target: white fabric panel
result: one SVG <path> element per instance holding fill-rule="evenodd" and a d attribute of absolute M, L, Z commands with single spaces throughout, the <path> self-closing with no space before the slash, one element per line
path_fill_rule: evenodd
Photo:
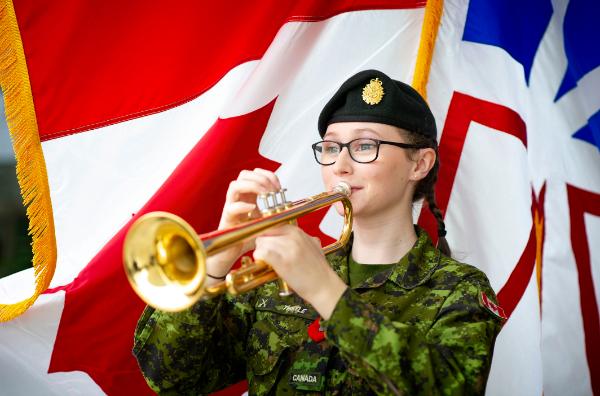
<path fill-rule="evenodd" d="M 49 364 L 61 314 L 64 306 L 64 292 L 60 292 L 50 295 L 43 295 L 36 301 L 35 305 L 22 315 L 8 323 L 0 323 L 0 394 L 15 396 L 48 395 L 100 395 L 105 394 L 86 373 L 79 371 L 74 372 L 46 374 Z"/>
<path fill-rule="evenodd" d="M 544 394 L 549 396 L 568 395 L 592 395 L 586 355 L 582 316 L 580 303 L 578 273 L 574 255 L 571 248 L 570 222 L 567 193 L 564 182 L 560 181 L 548 182 L 546 205 L 546 236 L 543 261 L 542 316 L 542 340 L 544 383 Z M 595 244 L 591 238 L 592 234 L 588 234 L 588 245 L 592 248 Z M 600 267 L 597 260 L 592 266 Z"/>
<path fill-rule="evenodd" d="M 459 255 L 466 250 L 466 261 L 484 268 L 497 292 L 510 273 L 507 267 L 516 263 L 526 242 L 532 219 L 527 212 L 531 185 L 537 194 L 546 182 L 545 215 L 545 240 L 543 262 L 543 322 L 540 327 L 537 298 L 530 297 L 537 294 L 537 286 L 533 280 L 498 340 L 487 394 L 541 395 L 541 380 L 544 395 L 574 394 L 583 395 L 592 393 L 585 351 L 576 267 L 571 249 L 569 211 L 565 183 L 600 194 L 600 161 L 597 148 L 572 136 L 600 106 L 600 68 L 591 72 L 580 81 L 577 87 L 554 104 L 554 98 L 567 66 L 562 39 L 562 28 L 567 2 L 555 2 L 553 16 L 534 60 L 529 87 L 525 83 L 523 69 L 507 52 L 497 47 L 461 41 L 466 14 L 467 1 L 445 1 L 445 10 L 437 41 L 428 90 L 431 105 L 441 134 L 452 93 L 457 91 L 508 107 L 520 114 L 527 126 L 528 149 L 525 154 L 510 142 L 511 138 L 485 132 L 487 128 L 471 124 L 448 209 L 447 224 L 450 245 Z M 592 258 L 592 267 L 597 275 L 600 264 L 597 253 Z M 597 245 L 598 235 L 591 233 L 587 237 L 590 246 Z M 541 375 L 539 342 L 543 351 L 543 380 Z"/>
<path fill-rule="evenodd" d="M 494 375 L 490 376 L 485 394 L 489 396 L 518 395 L 542 395 L 542 367 L 540 341 L 541 324 L 539 320 L 540 314 L 537 283 L 534 273 L 522 298 L 521 303 L 517 306 L 510 319 L 503 328 L 496 341 L 491 371 Z M 508 369 L 513 365 L 519 365 L 519 359 L 528 361 L 527 370 L 514 370 Z"/>
<path fill-rule="evenodd" d="M 600 108 L 600 68 L 595 69 L 582 79 L 575 88 L 554 104 L 553 99 L 567 67 L 562 38 L 562 28 L 566 6 L 565 2 L 555 2 L 553 16 L 548 30 L 542 42 L 532 70 L 531 88 L 532 94 L 532 110 L 527 122 L 533 132 L 530 160 L 534 180 L 541 184 L 542 180 L 548 180 L 545 211 L 546 237 L 544 250 L 542 345 L 545 395 L 588 395 L 592 393 L 585 349 L 582 315 L 579 298 L 579 288 L 577 269 L 570 242 L 570 225 L 568 201 L 565 183 L 600 194 L 600 159 L 597 148 L 588 143 L 572 138 L 572 134 L 586 124 L 589 117 Z M 597 240 L 588 235 L 588 245 L 592 248 Z M 596 260 L 592 261 L 592 268 L 600 266 L 600 261 L 596 255 Z M 596 282 L 596 290 L 600 284 Z"/>
<path fill-rule="evenodd" d="M 494 290 L 498 292 L 507 280 L 519 259 L 528 241 L 532 224 L 531 215 L 531 188 L 526 174 L 522 170 L 527 168 L 526 152 L 520 140 L 515 137 L 475 123 L 471 123 L 465 142 L 448 207 L 446 217 L 448 233 L 447 237 L 455 258 L 476 266 L 486 273 Z"/>
<path fill-rule="evenodd" d="M 586 230 L 588 243 L 590 251 L 590 259 L 591 263 L 600 263 L 600 243 L 597 242 L 600 241 L 600 216 L 596 216 L 588 214 L 584 214 L 584 219 Z M 592 265 L 592 278 L 594 286 L 595 297 L 597 302 L 600 302 L 600 265 Z"/>

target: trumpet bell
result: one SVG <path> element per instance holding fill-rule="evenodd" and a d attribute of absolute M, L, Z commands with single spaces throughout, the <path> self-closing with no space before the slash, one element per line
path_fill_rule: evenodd
<path fill-rule="evenodd" d="M 344 225 L 340 239 L 322 249 L 323 253 L 327 254 L 342 248 L 349 240 L 352 222 L 352 213 L 350 200 L 351 188 L 345 183 L 340 183 L 333 191 L 316 195 L 293 203 L 287 201 L 282 191 L 280 199 L 265 199 L 274 205 L 263 212 L 263 217 L 249 221 L 229 229 L 198 235 L 190 225 L 178 216 L 165 212 L 153 212 L 140 217 L 130 228 L 124 242 L 124 264 L 126 275 L 135 292 L 149 305 L 163 311 L 177 312 L 190 307 L 201 298 L 209 298 L 228 292 L 233 295 L 249 291 L 267 282 L 278 279 L 277 273 L 266 263 L 260 262 L 248 264 L 237 270 L 230 271 L 224 282 L 214 283 L 210 286 L 206 286 L 206 262 L 209 256 L 213 255 L 247 239 L 255 237 L 269 228 L 286 223 L 294 224 L 299 217 L 341 201 L 344 206 Z M 291 293 L 284 281 L 280 279 L 282 296 Z"/>
<path fill-rule="evenodd" d="M 207 253 L 192 227 L 178 216 L 165 212 L 153 212 L 143 216 L 133 224 L 125 239 L 124 248 L 124 264 L 127 277 L 135 291 L 146 303 L 164 311 L 179 311 L 193 305 L 202 295 L 204 282 L 206 278 L 206 264 Z"/>

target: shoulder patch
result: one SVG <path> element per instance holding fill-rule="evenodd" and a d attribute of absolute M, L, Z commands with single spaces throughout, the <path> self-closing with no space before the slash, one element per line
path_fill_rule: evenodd
<path fill-rule="evenodd" d="M 502 307 L 493 303 L 487 296 L 483 290 L 479 296 L 480 305 L 485 308 L 495 316 L 503 320 L 504 321 L 508 319 Z"/>

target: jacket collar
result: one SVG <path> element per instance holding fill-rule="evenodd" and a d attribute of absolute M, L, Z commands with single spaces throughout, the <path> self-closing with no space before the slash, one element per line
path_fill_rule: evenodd
<path fill-rule="evenodd" d="M 405 289 L 412 289 L 422 284 L 428 280 L 439 265 L 441 257 L 441 253 L 438 249 L 434 247 L 429 237 L 425 231 L 416 225 L 417 240 L 409 252 L 403 257 L 399 261 L 395 266 L 374 276 L 356 287 L 357 289 L 362 288 L 372 288 L 379 287 L 388 280 Z M 353 234 L 348 244 L 337 252 L 328 256 L 329 263 L 343 281 L 348 285 L 349 279 L 349 273 L 348 258 L 352 248 Z"/>

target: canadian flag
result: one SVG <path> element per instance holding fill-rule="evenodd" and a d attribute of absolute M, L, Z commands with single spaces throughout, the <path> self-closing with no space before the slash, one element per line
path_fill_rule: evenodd
<path fill-rule="evenodd" d="M 48 394 L 151 394 L 131 354 L 133 330 L 144 305 L 128 285 L 122 266 L 123 238 L 131 222 L 148 211 L 165 210 L 185 218 L 199 233 L 215 230 L 228 184 L 241 170 L 258 167 L 275 170 L 294 200 L 324 191 L 309 145 L 318 139 L 316 121 L 320 110 L 343 81 L 357 71 L 374 68 L 425 90 L 437 122 L 442 164 L 436 194 L 446 220 L 450 245 L 458 259 L 486 271 L 508 319 L 497 340 L 487 394 L 600 394 L 600 323 L 598 316 L 600 269 L 600 59 L 597 46 L 600 6 L 591 0 L 518 2 L 382 0 L 215 2 L 184 1 L 171 4 L 146 2 L 0 1 L 0 77 L 25 200 L 29 204 L 38 268 L 0 279 L 0 317 L 6 320 L 14 305 L 44 291 L 24 314 L 0 324 L 0 393 L 15 395 Z M 326 242 L 338 236 L 340 220 L 331 210 L 303 219 L 301 226 Z M 415 210 L 415 220 L 433 232 L 431 216 Z M 240 395 L 244 383 L 223 392 Z"/>

